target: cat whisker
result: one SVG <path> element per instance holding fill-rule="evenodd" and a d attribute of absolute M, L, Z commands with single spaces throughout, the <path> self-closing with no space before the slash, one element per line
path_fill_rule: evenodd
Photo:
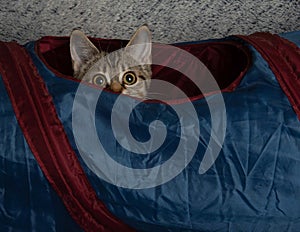
<path fill-rule="evenodd" d="M 150 94 L 153 95 L 159 95 L 164 96 L 165 94 L 157 92 L 148 92 L 149 96 Z"/>
<path fill-rule="evenodd" d="M 160 99 L 166 99 L 167 97 L 165 94 L 156 92 L 148 92 L 146 98 L 147 100 L 159 98 Z"/>

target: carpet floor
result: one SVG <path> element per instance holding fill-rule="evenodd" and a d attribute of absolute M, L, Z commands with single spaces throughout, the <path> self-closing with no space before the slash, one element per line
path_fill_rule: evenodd
<path fill-rule="evenodd" d="M 46 1 L 32 0 L 28 1 L 22 0 L 0 0 L 0 40 L 5 41 L 15 40 L 21 43 L 37 39 L 45 35 L 68 36 L 73 28 L 80 28 L 90 36 L 102 38 L 113 38 L 128 39 L 138 26 L 147 22 L 153 34 L 153 40 L 157 42 L 170 43 L 175 42 L 201 40 L 212 38 L 218 38 L 234 34 L 248 34 L 258 31 L 266 31 L 277 33 L 300 30 L 300 0 L 273 0 L 259 1 L 225 0 L 220 1 L 212 0 L 199 1 L 195 0 L 172 0 L 164 1 L 156 0 L 150 1 L 144 0 L 140 1 L 134 0 L 121 1 L 109 0 L 56 0 Z"/>

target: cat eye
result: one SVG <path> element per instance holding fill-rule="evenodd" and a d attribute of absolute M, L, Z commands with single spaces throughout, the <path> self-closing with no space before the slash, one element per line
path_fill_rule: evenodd
<path fill-rule="evenodd" d="M 123 83 L 127 85 L 132 85 L 136 83 L 137 82 L 137 78 L 135 74 L 132 72 L 126 72 L 123 76 Z"/>
<path fill-rule="evenodd" d="M 96 75 L 93 79 L 93 84 L 103 87 L 107 86 L 106 85 L 106 79 L 104 75 L 100 74 L 101 75 Z"/>

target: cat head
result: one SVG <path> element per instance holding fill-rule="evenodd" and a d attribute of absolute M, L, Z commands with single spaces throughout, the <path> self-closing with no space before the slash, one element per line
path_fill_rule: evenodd
<path fill-rule="evenodd" d="M 152 59 L 151 52 L 152 48 L 151 41 L 151 34 L 147 26 L 145 25 L 139 28 L 134 34 L 124 50 L 120 50 L 109 54 L 104 51 L 98 49 L 87 37 L 84 33 L 78 30 L 73 31 L 70 38 L 70 49 L 73 67 L 74 75 L 75 78 L 86 81 L 89 83 L 97 85 L 101 87 L 109 89 L 115 92 L 126 94 L 135 97 L 142 98 L 146 98 L 147 91 L 152 74 L 151 69 L 151 63 Z"/>

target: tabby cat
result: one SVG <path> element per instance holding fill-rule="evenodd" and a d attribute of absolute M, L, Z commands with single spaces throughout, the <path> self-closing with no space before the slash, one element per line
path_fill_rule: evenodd
<path fill-rule="evenodd" d="M 152 75 L 151 68 L 151 52 L 152 48 L 151 43 L 151 34 L 147 26 L 143 25 L 136 31 L 127 45 L 124 50 L 130 50 L 130 52 L 114 52 L 109 54 L 105 51 L 99 50 L 96 47 L 87 37 L 84 33 L 78 30 L 73 31 L 70 38 L 70 49 L 73 67 L 74 75 L 75 78 L 86 81 L 89 83 L 95 84 L 101 87 L 109 89 L 115 92 L 121 93 L 140 98 L 146 98 L 149 81 Z"/>

